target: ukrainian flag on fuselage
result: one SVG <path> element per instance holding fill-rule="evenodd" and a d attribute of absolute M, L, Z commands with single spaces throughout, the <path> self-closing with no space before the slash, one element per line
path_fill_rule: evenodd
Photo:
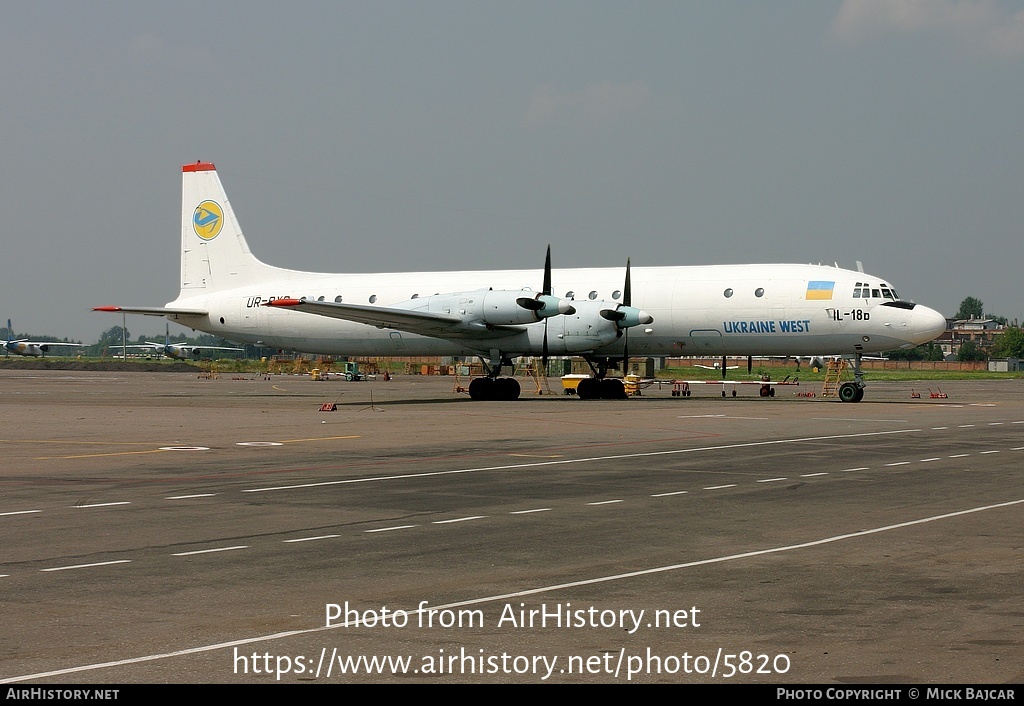
<path fill-rule="evenodd" d="M 833 294 L 835 283 L 834 281 L 809 281 L 806 292 L 806 300 L 832 300 Z"/>

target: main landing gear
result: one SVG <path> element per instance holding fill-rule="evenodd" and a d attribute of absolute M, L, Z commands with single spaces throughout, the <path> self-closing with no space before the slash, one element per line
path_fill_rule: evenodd
<path fill-rule="evenodd" d="M 584 357 L 596 377 L 581 380 L 576 389 L 577 396 L 582 400 L 595 399 L 628 399 L 623 381 L 617 378 L 607 378 L 606 375 L 609 368 L 618 367 L 618 359 Z M 627 365 L 623 364 L 624 371 Z"/>
<path fill-rule="evenodd" d="M 510 401 L 515 400 L 520 396 L 521 388 L 519 383 L 515 378 L 479 377 L 472 380 L 468 388 L 471 399 L 476 400 Z"/>
<path fill-rule="evenodd" d="M 512 365 L 512 360 L 501 355 L 499 351 L 493 350 L 489 361 L 480 356 L 486 372 L 486 377 L 474 378 L 470 383 L 468 391 L 472 400 L 509 401 L 518 399 L 521 392 L 520 383 L 514 378 L 506 378 L 500 377 L 502 365 Z"/>

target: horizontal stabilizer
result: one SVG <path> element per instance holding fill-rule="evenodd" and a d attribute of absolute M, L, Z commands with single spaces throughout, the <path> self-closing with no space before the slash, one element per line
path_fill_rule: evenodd
<path fill-rule="evenodd" d="M 170 308 L 166 307 L 131 307 L 109 306 L 102 306 L 98 307 L 93 307 L 93 311 L 146 315 L 153 316 L 171 316 L 176 315 L 199 316 L 204 316 L 208 314 L 208 310 L 200 309 Z"/>

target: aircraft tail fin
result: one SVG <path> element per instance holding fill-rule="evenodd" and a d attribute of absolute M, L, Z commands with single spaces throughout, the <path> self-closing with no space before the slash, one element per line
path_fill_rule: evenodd
<path fill-rule="evenodd" d="M 252 255 L 217 173 L 213 163 L 199 162 L 183 166 L 181 292 L 183 296 L 233 288 L 251 283 L 277 269 L 261 262 Z"/>

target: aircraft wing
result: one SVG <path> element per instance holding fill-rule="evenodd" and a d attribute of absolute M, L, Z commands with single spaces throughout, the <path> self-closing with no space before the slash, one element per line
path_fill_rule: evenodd
<path fill-rule="evenodd" d="M 522 326 L 500 325 L 490 325 L 476 322 L 467 323 L 457 315 L 419 310 L 358 305 L 354 304 L 287 299 L 278 299 L 266 302 L 266 306 L 288 308 L 312 314 L 417 334 L 430 337 L 448 339 L 474 339 L 503 337 L 522 330 Z"/>
<path fill-rule="evenodd" d="M 99 307 L 93 307 L 92 311 L 101 311 L 106 312 L 138 314 L 154 316 L 186 315 L 197 316 L 208 315 L 208 310 L 198 309 L 170 308 L 166 307 L 132 307 L 110 306 L 101 306 Z"/>

